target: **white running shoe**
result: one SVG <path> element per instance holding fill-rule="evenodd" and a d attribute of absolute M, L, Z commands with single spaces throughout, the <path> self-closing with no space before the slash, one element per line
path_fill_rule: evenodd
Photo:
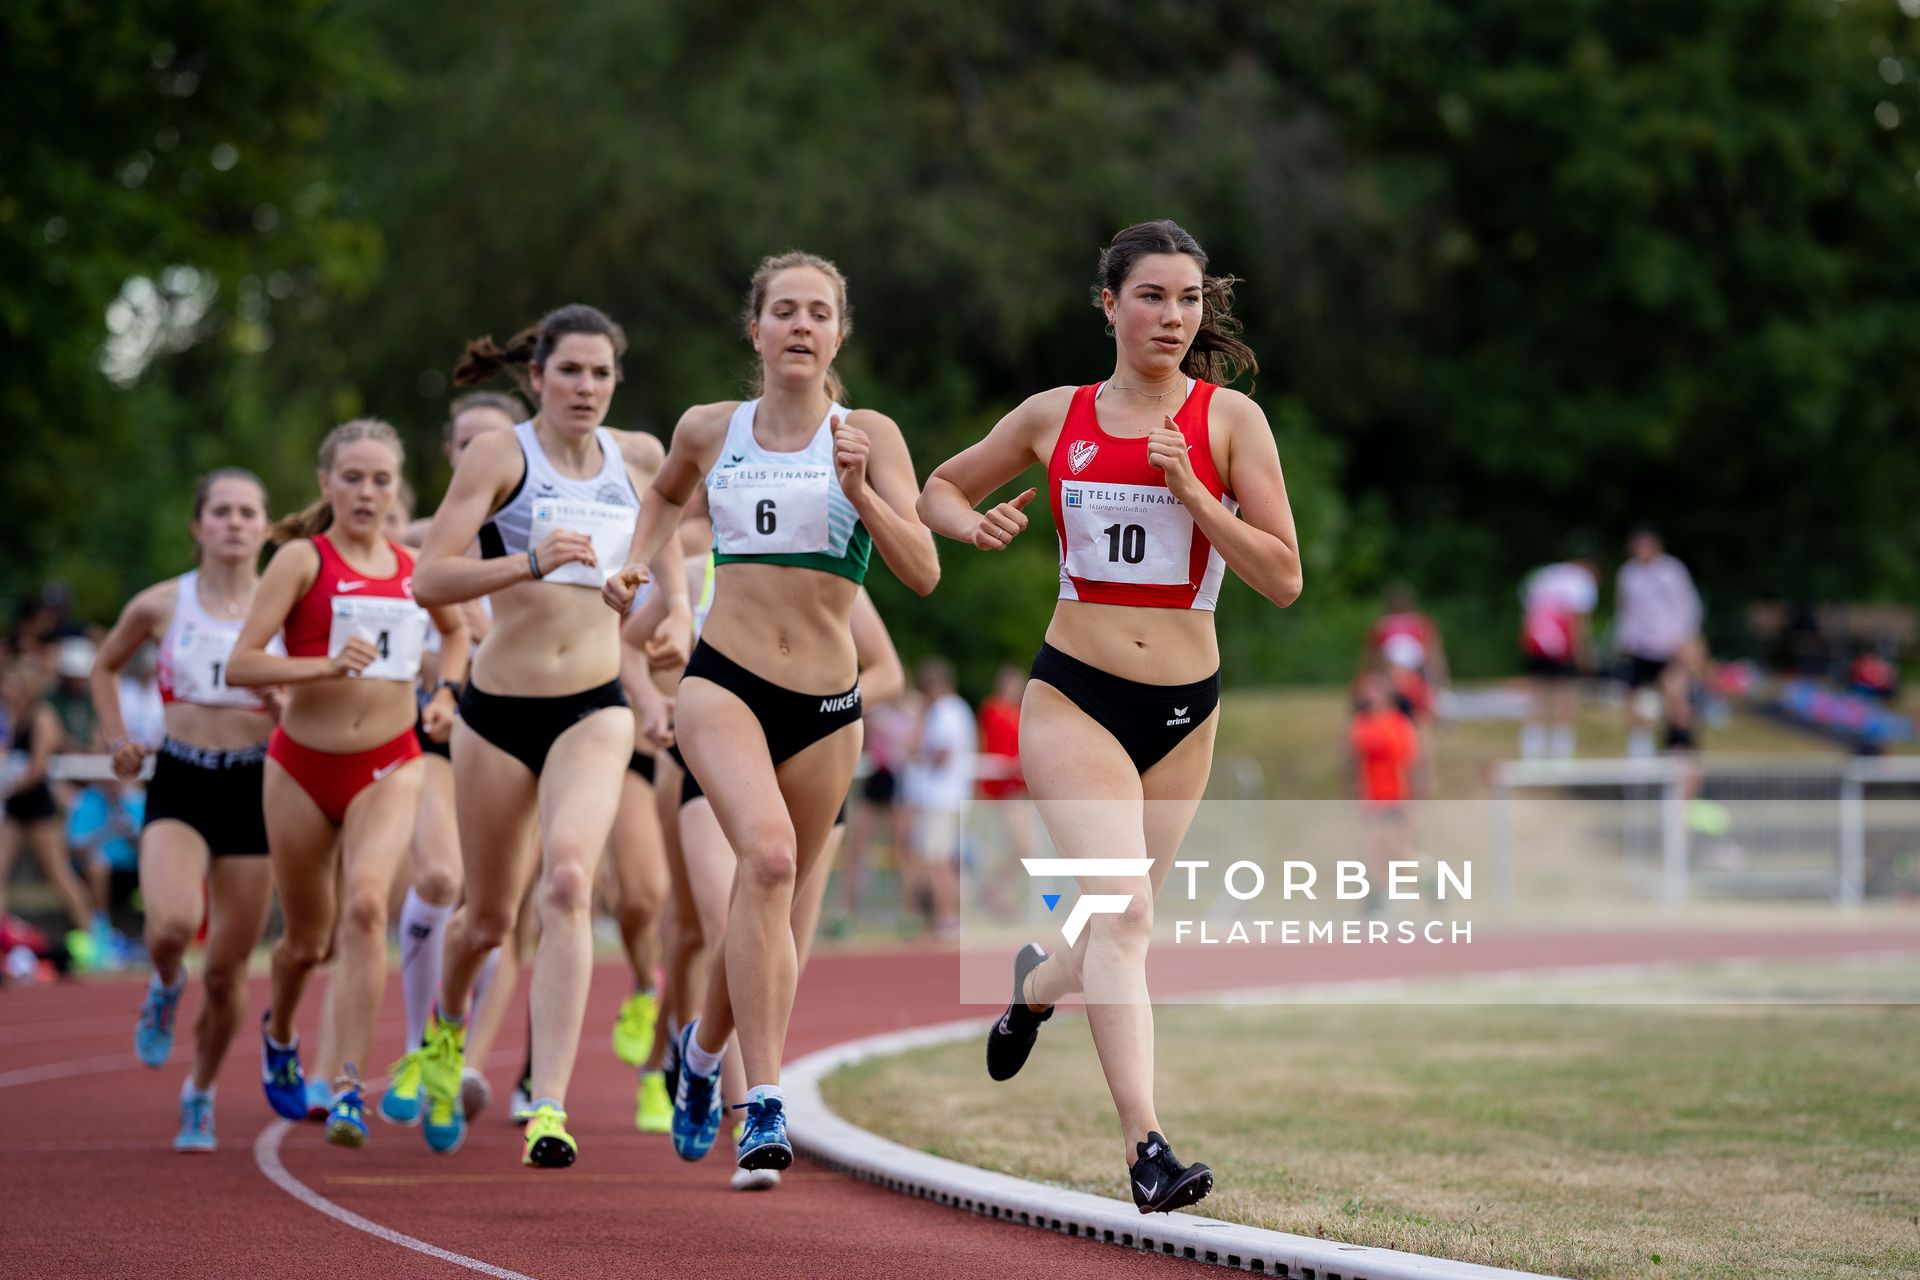
<path fill-rule="evenodd" d="M 484 1110 L 491 1101 L 491 1086 L 485 1076 L 473 1067 L 464 1067 L 462 1073 L 460 1091 L 460 1097 L 463 1113 L 470 1121 Z"/>
<path fill-rule="evenodd" d="M 731 1175 L 731 1185 L 733 1189 L 741 1191 L 766 1190 L 776 1188 L 781 1180 L 780 1170 L 770 1168 L 754 1169 L 736 1168 Z"/>

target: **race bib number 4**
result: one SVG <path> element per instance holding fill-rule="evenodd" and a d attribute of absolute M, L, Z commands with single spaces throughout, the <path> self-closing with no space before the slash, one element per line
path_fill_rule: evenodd
<path fill-rule="evenodd" d="M 1062 483 L 1062 509 L 1068 575 L 1081 580 L 1136 585 L 1182 585 L 1190 582 L 1193 520 L 1181 502 L 1162 486 L 1075 483 L 1070 481 Z"/>
<path fill-rule="evenodd" d="M 536 549 L 553 533 L 562 529 L 587 536 L 592 545 L 597 565 L 570 562 L 546 572 L 541 581 L 598 588 L 623 566 L 630 549 L 638 513 L 636 507 L 598 502 L 553 500 L 534 503 L 529 544 Z"/>
<path fill-rule="evenodd" d="M 815 465 L 746 465 L 715 473 L 709 487 L 709 501 L 718 552 L 729 555 L 822 553 L 829 549 L 829 490 L 835 479 L 831 468 Z"/>
<path fill-rule="evenodd" d="M 388 597 L 334 597 L 328 647 L 329 656 L 337 656 L 355 634 L 374 645 L 379 656 L 360 673 L 361 678 L 412 682 L 418 674 L 429 620 L 427 612 L 412 601 Z"/>

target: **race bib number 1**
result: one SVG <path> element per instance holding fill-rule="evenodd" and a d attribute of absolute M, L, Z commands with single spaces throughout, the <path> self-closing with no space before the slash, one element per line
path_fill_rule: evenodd
<path fill-rule="evenodd" d="M 379 656 L 360 673 L 360 678 L 413 682 L 419 671 L 429 619 L 426 611 L 410 600 L 387 597 L 335 597 L 332 601 L 332 617 L 328 647 L 329 656 L 337 656 L 355 634 L 374 645 Z"/>
<path fill-rule="evenodd" d="M 598 565 L 571 562 L 546 572 L 541 581 L 598 588 L 625 564 L 637 520 L 637 508 L 609 503 L 553 500 L 534 503 L 529 545 L 536 549 L 554 532 L 562 529 L 589 537 Z"/>

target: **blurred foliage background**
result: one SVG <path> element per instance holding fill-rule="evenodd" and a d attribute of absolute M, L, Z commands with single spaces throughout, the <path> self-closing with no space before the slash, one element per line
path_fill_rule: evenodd
<path fill-rule="evenodd" d="M 508 333 L 565 301 L 592 301 L 624 323 L 633 341 L 611 425 L 665 432 L 686 404 L 738 394 L 750 369 L 737 311 L 758 257 L 797 246 L 835 257 L 852 278 L 857 330 L 841 361 L 854 398 L 902 422 L 923 475 L 1034 390 L 1104 377 L 1112 351 L 1088 298 L 1097 250 L 1121 225 L 1167 215 L 1185 223 L 1240 286 L 1238 308 L 1264 367 L 1252 388 L 1276 430 L 1303 541 L 1307 594 L 1283 614 L 1235 585 L 1219 611 L 1228 680 L 1245 685 L 1344 676 L 1385 585 L 1410 582 L 1445 628 L 1461 674 L 1511 670 L 1518 579 L 1528 567 L 1587 547 L 1613 562 L 1630 523 L 1652 520 L 1695 573 L 1723 638 L 1748 598 L 1914 599 L 1920 576 L 1920 0 L 1360 0 L 800 1 L 787 5 L 584 0 L 559 11 L 487 0 L 279 0 L 19 0 L 0 11 L 0 402 L 10 442 L 0 474 L 0 590 L 12 598 L 64 579 L 85 615 L 106 620 L 132 589 L 184 566 L 190 479 L 220 463 L 254 466 L 284 511 L 311 496 L 313 446 L 333 421 L 370 411 L 400 426 L 428 503 L 447 479 L 438 450 L 452 362 L 468 336 Z M 1044 523 L 1002 560 L 945 545 L 942 588 L 920 603 L 879 573 L 874 589 L 908 653 L 949 652 L 975 693 L 994 663 L 1030 657 L 1052 605 L 1053 551 Z"/>

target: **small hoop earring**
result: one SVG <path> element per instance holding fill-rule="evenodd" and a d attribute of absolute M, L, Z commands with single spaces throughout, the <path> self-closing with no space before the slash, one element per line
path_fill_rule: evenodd
<path fill-rule="evenodd" d="M 1105 327 L 1105 334 L 1108 336 L 1115 336 L 1115 328 L 1112 322 L 1110 320 Z"/>

